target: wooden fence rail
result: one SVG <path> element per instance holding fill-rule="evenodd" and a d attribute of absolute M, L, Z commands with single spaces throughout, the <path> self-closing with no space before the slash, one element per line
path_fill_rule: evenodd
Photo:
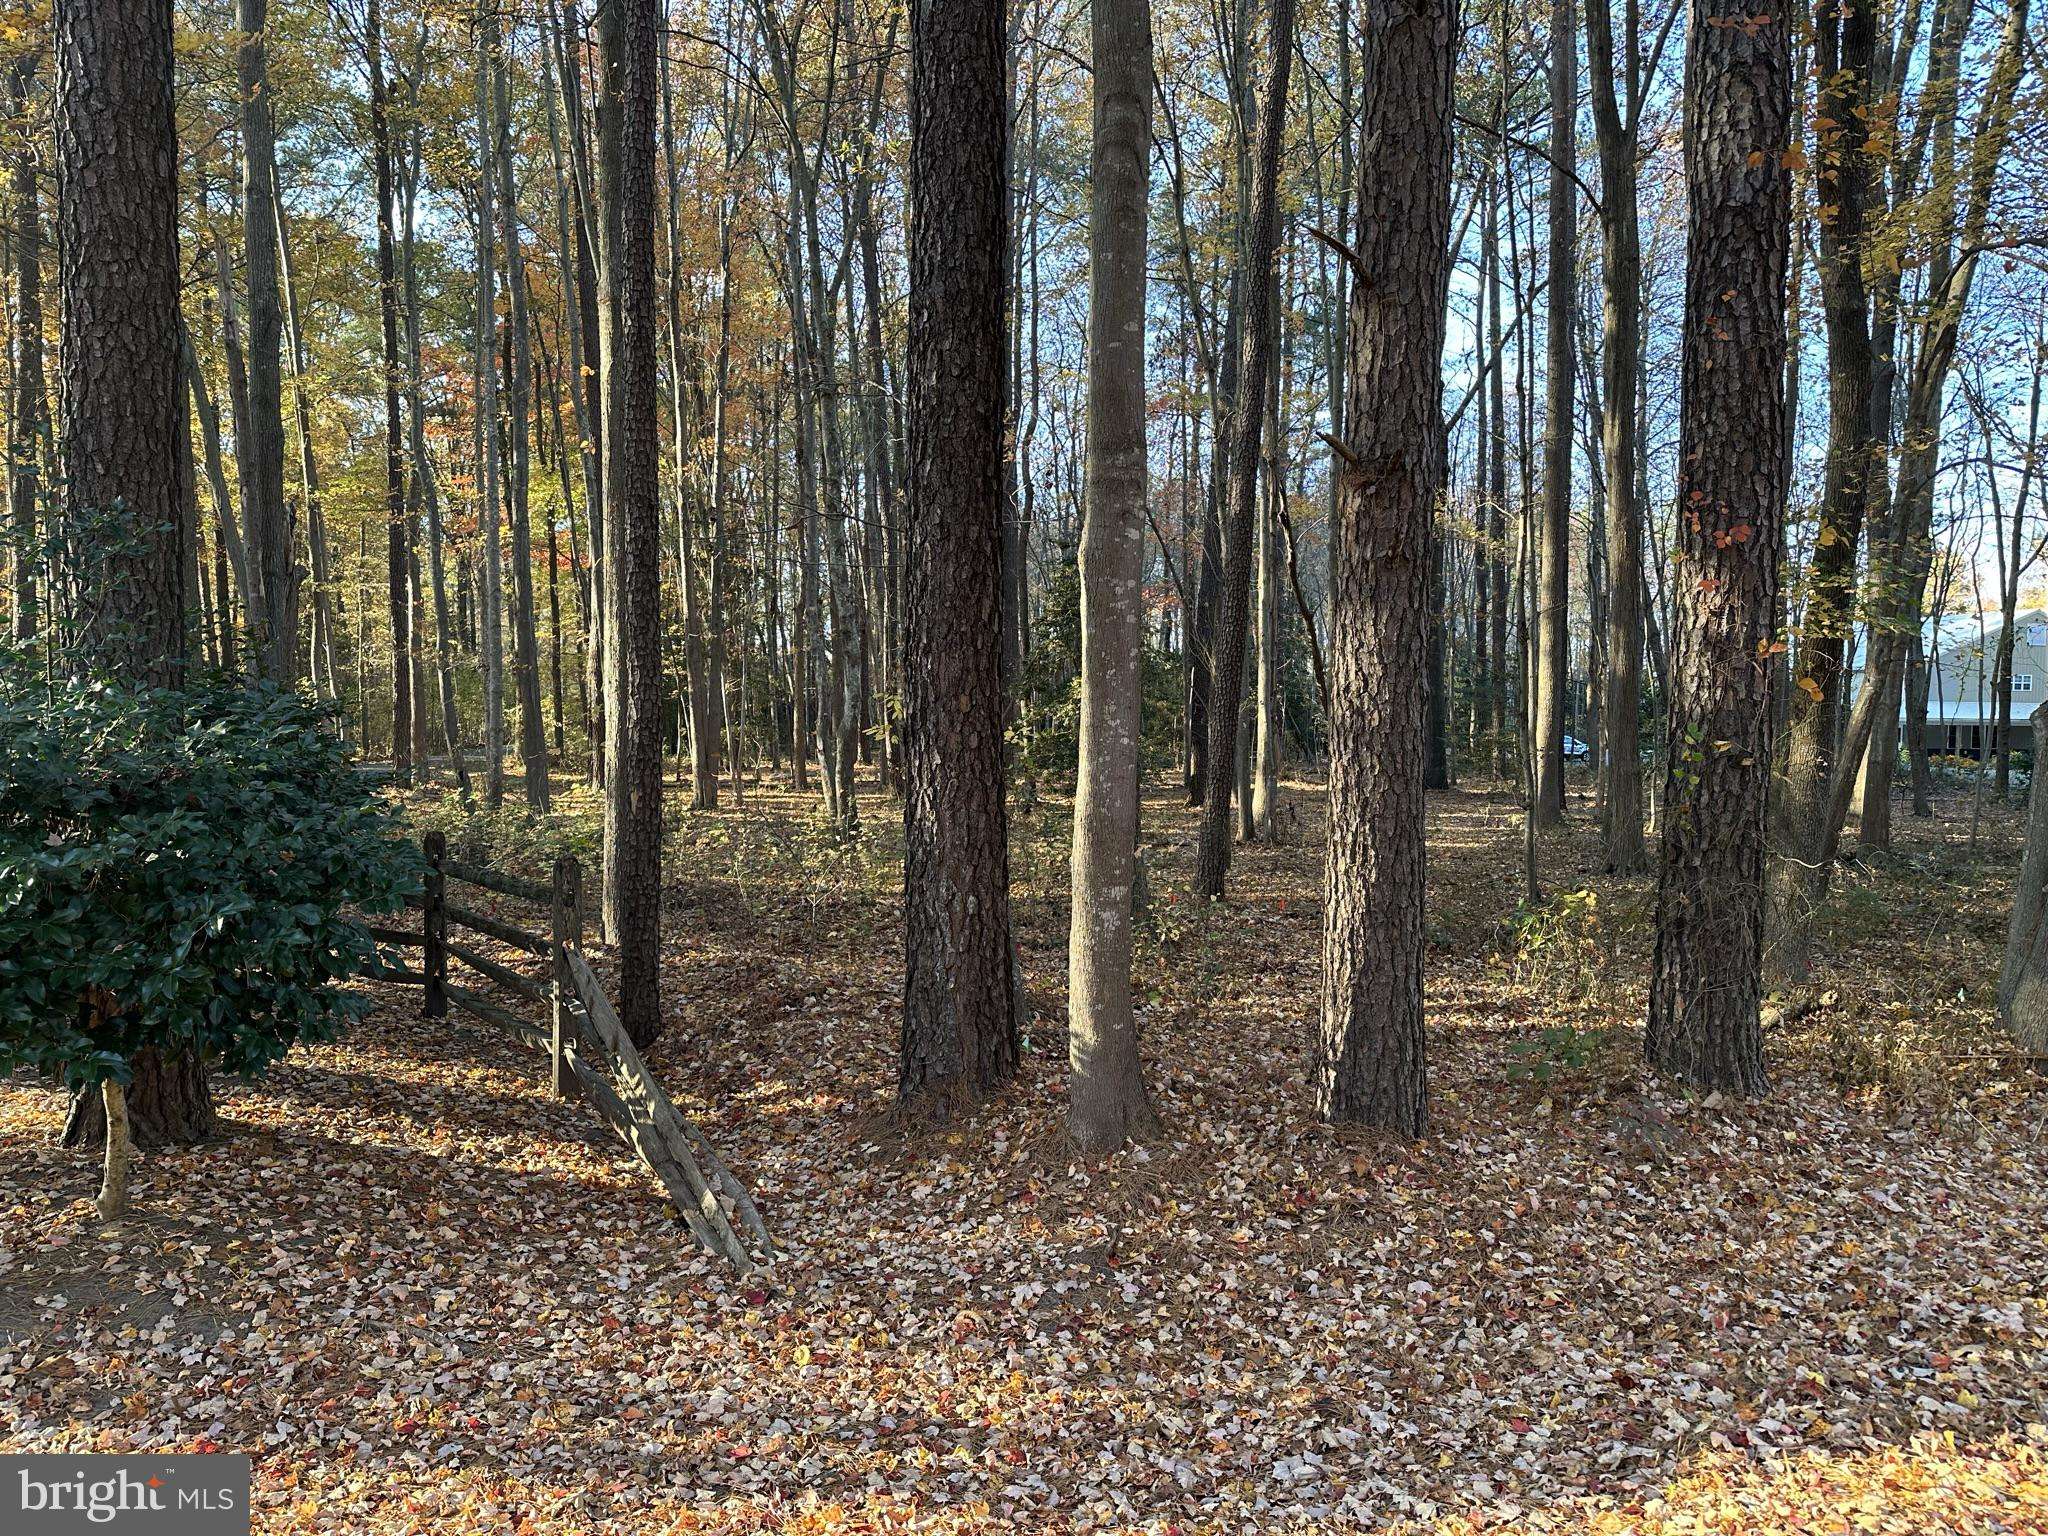
<path fill-rule="evenodd" d="M 560 857 L 547 884 L 481 866 L 447 859 L 444 834 L 429 831 L 422 844 L 428 868 L 420 901 L 421 931 L 373 926 L 369 932 L 382 945 L 420 948 L 423 962 L 418 971 L 391 962 L 380 948 L 375 977 L 423 987 L 423 1014 L 443 1018 L 451 1002 L 474 1017 L 504 1029 L 549 1058 L 551 1090 L 559 1097 L 587 1100 L 661 1182 L 696 1241 L 744 1274 L 754 1267 L 755 1258 L 733 1224 L 736 1217 L 764 1259 L 775 1255 L 775 1245 L 754 1201 L 695 1125 L 680 1113 L 645 1064 L 582 953 L 581 871 L 576 859 Z M 547 931 L 535 931 L 448 900 L 450 880 L 546 907 Z M 545 1029 L 448 977 L 451 959 L 515 996 L 547 1007 Z M 533 977 L 450 936 L 451 925 L 548 961 L 546 979 Z"/>

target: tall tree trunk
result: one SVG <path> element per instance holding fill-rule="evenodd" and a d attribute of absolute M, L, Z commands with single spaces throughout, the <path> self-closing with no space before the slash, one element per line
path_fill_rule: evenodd
<path fill-rule="evenodd" d="M 1765 824 L 1770 755 L 1770 669 L 1788 433 L 1784 407 L 1785 287 L 1789 242 L 1792 80 L 1788 17 L 1768 0 L 1705 0 L 1689 33 L 1684 105 L 1689 249 L 1682 337 L 1679 514 L 1676 520 L 1668 762 L 1660 824 L 1656 941 L 1645 1045 L 1652 1065 L 1702 1089 L 1756 1093 L 1766 1087 L 1760 1022 Z"/>
<path fill-rule="evenodd" d="M 219 413 L 191 342 L 181 328 L 181 346 L 193 410 L 199 418 L 206 477 L 215 516 L 215 549 L 214 616 L 219 668 L 233 674 L 239 666 L 238 638 L 228 568 L 233 565 L 235 591 L 246 592 L 246 555 L 234 515 L 222 454 Z"/>
<path fill-rule="evenodd" d="M 1282 590 L 1281 524 L 1285 516 L 1286 483 L 1280 400 L 1285 391 L 1277 375 L 1273 383 L 1274 407 L 1267 427 L 1268 457 L 1265 492 L 1260 504 L 1257 539 L 1254 709 L 1255 740 L 1252 751 L 1251 794 L 1243 810 L 1251 838 L 1271 841 L 1275 834 L 1274 819 L 1279 803 L 1279 773 L 1281 716 L 1284 705 L 1281 674 Z"/>
<path fill-rule="evenodd" d="M 409 442 L 413 468 L 410 484 L 409 521 L 424 509 L 427 527 L 428 563 L 435 622 L 436 668 L 443 740 L 461 795 L 466 802 L 472 791 L 461 736 L 454 680 L 451 627 L 445 575 L 444 531 L 437 482 L 426 444 L 418 272 L 416 258 L 415 217 L 422 162 L 420 134 L 415 125 L 402 194 L 403 219 L 401 245 L 402 284 L 404 299 Z"/>
<path fill-rule="evenodd" d="M 502 436 L 499 430 L 497 347 L 497 224 L 493 121 L 495 112 L 490 41 L 492 0 L 480 0 L 476 70 L 477 174 L 476 304 L 474 348 L 475 410 L 473 438 L 480 567 L 479 622 L 482 671 L 485 803 L 494 809 L 503 803 L 505 789 L 502 499 L 499 480 Z"/>
<path fill-rule="evenodd" d="M 128 537 L 92 553 L 68 578 L 84 586 L 79 642 L 109 673 L 133 686 L 176 688 L 185 678 L 189 444 L 182 375 L 171 0 L 64 0 L 55 8 L 56 168 L 60 299 L 58 453 L 66 518 L 81 528 L 89 515 L 121 508 Z M 166 1060 L 144 1049 L 131 1062 L 130 1109 L 138 1134 L 184 1142 L 210 1135 L 214 1124 L 203 1059 L 185 1051 Z M 80 1140 L 93 1134 L 74 1106 Z M 81 1097 L 103 1121 L 98 1094 Z"/>
<path fill-rule="evenodd" d="M 548 36 L 554 64 L 548 101 L 551 150 L 556 161 L 558 241 L 564 284 L 564 328 L 567 332 L 571 399 L 575 408 L 590 550 L 583 686 L 589 705 L 590 782 L 601 789 L 605 781 L 603 695 L 606 591 L 602 430 L 605 384 L 599 316 L 598 281 L 592 231 L 597 216 L 587 151 L 581 77 L 565 41 L 565 29 L 556 0 L 548 0 Z"/>
<path fill-rule="evenodd" d="M 1441 366 L 1445 331 L 1456 32 L 1453 0 L 1369 0 L 1361 62 L 1363 82 L 1358 230 L 1348 324 L 1350 350 L 1337 517 L 1332 524 L 1330 695 L 1330 828 L 1324 912 L 1321 1014 L 1313 1072 L 1317 1109 L 1324 1118 L 1421 1136 L 1427 1121 L 1423 1015 L 1424 909 L 1424 713 L 1429 622 L 1431 525 L 1444 474 Z"/>
<path fill-rule="evenodd" d="M 308 361 L 299 308 L 289 229 L 280 199 L 278 205 L 278 247 L 288 351 L 291 362 L 300 480 L 312 588 L 310 669 L 317 696 L 331 701 L 340 697 L 334 638 L 336 601 L 319 474 L 313 437 L 310 395 L 306 385 Z M 274 170 L 271 185 L 276 189 Z"/>
<path fill-rule="evenodd" d="M 1489 614 L 1494 672 L 1491 682 L 1489 712 L 1494 742 L 1495 772 L 1504 780 L 1512 770 L 1512 739 L 1509 711 L 1509 593 L 1507 523 L 1509 436 L 1505 397 L 1506 350 L 1502 322 L 1499 247 L 1499 210 L 1502 169 L 1498 162 L 1488 170 L 1482 217 L 1482 278 L 1488 295 L 1486 344 L 1492 361 L 1488 383 L 1490 440 L 1487 488 L 1487 579 L 1490 589 Z M 1500 115 L 1505 116 L 1507 86 L 1503 79 Z"/>
<path fill-rule="evenodd" d="M 712 809 L 717 803 L 716 730 L 712 727 L 708 671 L 705 651 L 703 585 L 699 572 L 695 475 L 691 457 L 701 430 L 700 413 L 692 407 L 702 392 L 696 385 L 697 356 L 685 349 L 682 325 L 684 275 L 678 201 L 680 188 L 670 74 L 665 58 L 662 68 L 662 154 L 669 194 L 665 200 L 667 272 L 665 314 L 669 359 L 678 567 L 678 592 L 684 631 L 685 690 L 683 695 L 691 761 L 692 808 Z"/>
<path fill-rule="evenodd" d="M 1247 640 L 1259 454 L 1269 374 L 1275 363 L 1277 317 L 1273 289 L 1278 256 L 1279 177 L 1294 34 L 1295 0 L 1272 0 L 1267 84 L 1261 107 L 1246 240 L 1241 333 L 1242 357 L 1230 414 L 1223 572 L 1208 713 L 1210 780 L 1204 802 L 1194 879 L 1196 893 L 1213 898 L 1222 895 L 1233 844 L 1228 774 L 1237 757 Z"/>
<path fill-rule="evenodd" d="M 607 582 L 605 667 L 607 759 L 604 830 L 603 926 L 619 950 L 619 1013 L 635 1044 L 648 1044 L 660 1033 L 659 952 L 662 815 L 662 686 L 658 579 L 660 540 L 656 349 L 658 319 L 654 275 L 656 76 L 661 17 L 655 0 L 611 0 L 597 13 L 601 71 L 599 181 L 603 229 Z"/>
<path fill-rule="evenodd" d="M 545 812 L 550 806 L 549 760 L 542 707 L 530 519 L 532 362 L 529 296 L 513 172 L 510 71 L 498 34 L 495 5 L 484 5 L 485 45 L 493 64 L 497 109 L 493 125 L 496 136 L 495 162 L 506 273 L 510 365 L 506 378 L 505 436 L 509 449 L 505 488 L 512 543 L 514 654 L 514 681 L 518 702 L 523 791 L 529 807 Z"/>
<path fill-rule="evenodd" d="M 1640 346 L 1641 258 L 1637 207 L 1638 39 L 1633 5 L 1625 35 L 1627 99 L 1625 105 L 1615 97 L 1616 54 L 1609 0 L 1586 0 L 1588 63 L 1601 173 L 1602 285 L 1602 461 L 1605 495 L 1603 535 L 1607 562 L 1605 660 L 1600 708 L 1599 785 L 1605 863 L 1611 873 L 1638 873 L 1648 866 L 1643 824 L 1640 728 L 1643 627 L 1642 514 L 1636 500 L 1638 360 Z"/>
<path fill-rule="evenodd" d="M 1000 646 L 1008 273 L 1007 96 L 1005 10 L 1002 0 L 931 0 L 911 12 L 910 278 L 905 720 L 906 962 L 899 1078 L 901 1099 L 956 1103 L 986 1094 L 1016 1071 L 1017 1005 L 1012 973 Z"/>
<path fill-rule="evenodd" d="M 1555 824 L 1565 811 L 1563 740 L 1569 681 L 1569 564 L 1574 425 L 1577 258 L 1576 152 L 1577 84 L 1576 14 L 1574 0 L 1550 0 L 1548 244 L 1543 494 L 1537 541 L 1536 641 L 1533 713 L 1534 801 L 1531 810 L 1536 826 Z"/>
<path fill-rule="evenodd" d="M 30 49 L 15 62 L 11 77 L 10 109 L 20 141 L 10 166 L 11 248 L 14 259 L 15 303 L 13 316 L 9 454 L 10 462 L 10 519 L 13 541 L 13 635 L 26 642 L 38 634 L 37 534 L 43 466 L 51 457 L 49 410 L 45 377 L 42 288 L 43 247 L 37 145 L 29 124 L 40 54 Z"/>
<path fill-rule="evenodd" d="M 131 536 L 79 555 L 91 563 L 70 573 L 74 581 L 91 583 L 78 639 L 115 675 L 138 686 L 175 687 L 182 681 L 186 651 L 183 530 L 186 502 L 178 258 L 175 240 L 177 197 L 169 0 L 67 0 L 56 9 L 60 451 L 66 515 L 80 528 L 87 513 L 111 514 L 118 504 Z"/>
<path fill-rule="evenodd" d="M 387 528 L 387 595 L 392 637 L 392 754 L 395 778 L 400 785 L 410 784 L 413 770 L 412 627 L 410 540 L 407 529 L 404 452 L 400 406 L 400 377 L 397 281 L 393 224 L 394 184 L 391 134 L 384 73 L 381 0 L 367 0 L 365 38 L 370 86 L 370 110 L 377 209 L 377 275 L 379 287 L 384 408 L 384 512 Z"/>
<path fill-rule="evenodd" d="M 1131 923 L 1139 813 L 1144 541 L 1147 493 L 1145 310 L 1152 56 L 1148 0 L 1096 0 L 1091 12 L 1093 136 L 1090 170 L 1090 304 L 1087 509 L 1079 555 L 1081 586 L 1080 746 L 1073 835 L 1071 929 L 1069 943 L 1069 1134 L 1084 1151 L 1106 1152 L 1153 1131 L 1158 1123 L 1146 1092 L 1132 1007 Z"/>
<path fill-rule="evenodd" d="M 256 605 L 251 617 L 252 655 L 258 674 L 286 685 L 297 679 L 297 578 L 290 518 L 284 495 L 284 440 L 281 362 L 283 320 L 278 271 L 278 229 L 274 147 L 266 43 L 268 0 L 238 0 L 237 68 L 243 145 L 244 270 L 248 304 L 248 406 L 245 441 L 238 437 L 236 457 L 240 469 L 243 511 L 252 557 Z"/>
<path fill-rule="evenodd" d="M 1997 994 L 1999 1016 L 2021 1050 L 2036 1057 L 2048 1056 L 2048 794 L 2030 794 L 2024 853 L 2009 924 Z M 2031 738 L 2038 743 L 2048 736 L 2048 705 L 2042 705 L 2031 717 Z"/>
<path fill-rule="evenodd" d="M 1926 289 L 1933 298 L 1908 386 L 1894 514 L 1893 571 L 1886 590 L 1896 612 L 1879 630 L 1872 663 L 1883 709 L 1895 709 L 1900 677 L 1912 677 L 1908 659 L 1919 642 L 1925 589 L 1932 560 L 1932 527 L 1945 389 L 1988 226 L 1990 203 L 2005 146 L 2015 127 L 2014 101 L 2021 77 L 2028 2 L 2012 0 L 1964 159 L 1962 176 L 1955 171 L 1953 84 L 1968 23 L 1965 6 L 1952 34 L 1943 37 L 1922 98 L 1936 92 L 1934 184 L 1944 202 L 1942 224 L 1935 231 Z M 1923 666 L 1910 686 L 1915 816 L 1931 815 L 1925 732 L 1927 680 Z M 1887 813 L 1891 763 L 1879 759 L 1889 749 L 1881 724 L 1873 733 L 1864 791 L 1865 842 L 1874 839 L 1872 800 L 1882 796 Z M 2009 634 L 2013 602 L 2003 626 Z M 2009 570 L 2019 561 L 2008 551 Z M 2034 381 L 2038 407 L 2039 374 Z"/>
<path fill-rule="evenodd" d="M 1819 267 L 1828 347 L 1829 427 L 1819 529 L 1806 580 L 1807 596 L 1794 664 L 1784 782 L 1779 786 L 1770 953 L 1775 974 L 1802 981 L 1809 966 L 1812 910 L 1826 894 L 1830 874 L 1821 856 L 1836 755 L 1835 734 L 1845 681 L 1845 657 L 1854 622 L 1854 585 L 1873 459 L 1871 436 L 1872 353 L 1869 297 L 1864 275 L 1867 206 L 1870 188 L 1870 74 L 1877 33 L 1875 0 L 1844 0 L 1817 12 L 1816 190 L 1820 203 Z"/>

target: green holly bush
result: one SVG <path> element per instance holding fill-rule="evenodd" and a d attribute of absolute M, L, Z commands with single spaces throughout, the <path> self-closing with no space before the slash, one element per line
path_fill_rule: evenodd
<path fill-rule="evenodd" d="M 194 1051 L 226 1073 L 254 1076 L 300 1041 L 328 1037 L 365 1008 L 366 998 L 341 984 L 366 969 L 375 948 L 361 916 L 395 910 L 420 886 L 420 856 L 348 760 L 328 710 L 290 691 L 227 678 L 197 679 L 175 692 L 56 677 L 19 655 L 0 655 L 0 1072 L 26 1066 L 78 1087 L 110 1078 L 125 1082 L 137 1050 Z"/>

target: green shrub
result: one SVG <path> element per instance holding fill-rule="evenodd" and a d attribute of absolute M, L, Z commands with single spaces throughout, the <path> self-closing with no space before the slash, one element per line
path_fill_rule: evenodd
<path fill-rule="evenodd" d="M 1081 646 L 1080 575 L 1071 551 L 1049 577 L 1024 670 L 1020 718 L 1012 733 L 1012 765 L 1027 781 L 1042 776 L 1063 784 L 1071 783 L 1078 770 Z M 1140 764 L 1149 772 L 1178 761 L 1184 680 L 1181 664 L 1158 645 L 1148 623 L 1141 634 Z"/>
<path fill-rule="evenodd" d="M 231 1074 L 257 1074 L 298 1041 L 326 1037 L 362 1010 L 366 999 L 336 985 L 364 969 L 374 945 L 353 911 L 390 912 L 419 887 L 418 856 L 348 761 L 325 710 L 290 692 L 223 679 L 199 680 L 180 692 L 142 691 L 51 676 L 21 657 L 0 654 L 0 1071 L 23 1065 L 79 1085 L 126 1078 L 138 1050 L 192 1051 Z"/>
<path fill-rule="evenodd" d="M 1506 921 L 1516 967 L 1525 983 L 1577 1002 L 1591 993 L 1612 953 L 1611 936 L 1603 927 L 1598 895 L 1590 888 L 1562 892 L 1536 907 L 1522 901 Z"/>
<path fill-rule="evenodd" d="M 1608 1032 L 1583 1030 L 1570 1025 L 1544 1027 L 1533 1037 L 1516 1040 L 1507 1047 L 1509 1058 L 1506 1075 L 1512 1081 L 1548 1084 L 1562 1072 L 1582 1070 L 1593 1063 L 1606 1042 Z"/>

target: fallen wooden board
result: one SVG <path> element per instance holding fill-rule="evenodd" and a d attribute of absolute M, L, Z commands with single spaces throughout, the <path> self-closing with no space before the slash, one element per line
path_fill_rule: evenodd
<path fill-rule="evenodd" d="M 744 1274 L 753 1264 L 704 1174 L 695 1154 L 695 1144 L 701 1144 L 649 1071 L 584 957 L 573 949 L 566 953 L 582 1009 L 574 1015 L 579 1028 L 590 1031 L 591 1043 L 609 1062 L 614 1084 L 631 1112 L 636 1148 L 643 1134 L 683 1174 L 692 1203 L 677 1202 L 690 1224 L 710 1250 L 722 1255 Z M 655 1155 L 644 1149 L 642 1154 L 659 1173 Z"/>
<path fill-rule="evenodd" d="M 564 1059 L 584 1093 L 611 1127 L 662 1183 L 693 1235 L 706 1250 L 725 1258 L 743 1275 L 754 1267 L 690 1151 L 690 1141 L 703 1139 L 674 1109 L 656 1083 L 651 1096 L 636 1090 L 616 1072 L 596 1065 L 605 1059 L 604 1028 L 592 1025 L 587 1010 L 574 1006 L 569 1012 L 577 1032 L 586 1036 L 587 1051 L 570 1038 L 563 1041 Z M 543 1056 L 551 1053 L 551 1033 L 471 990 L 450 984 L 449 999 L 478 1018 L 505 1028 Z M 759 1233 L 765 1253 L 775 1251 L 756 1210 L 748 1226 Z M 639 1085 L 653 1084 L 642 1061 L 634 1051 Z M 737 1189 L 737 1182 L 720 1163 L 721 1184 Z M 609 1025 L 632 1049 L 613 1013 Z"/>

